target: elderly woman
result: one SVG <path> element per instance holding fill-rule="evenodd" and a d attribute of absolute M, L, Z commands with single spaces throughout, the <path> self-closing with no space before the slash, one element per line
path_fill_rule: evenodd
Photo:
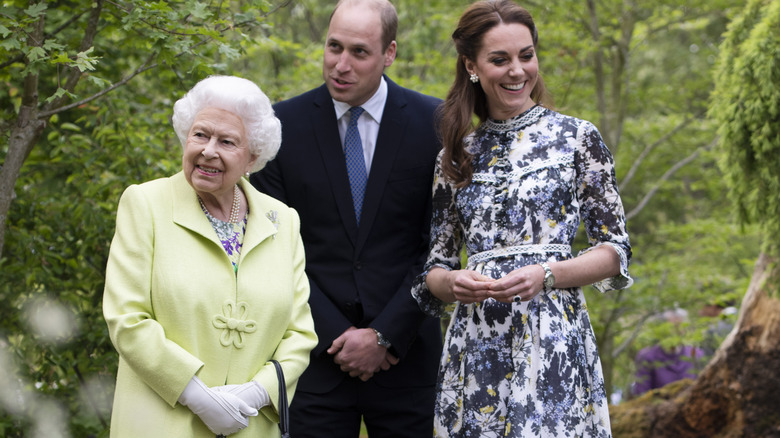
<path fill-rule="evenodd" d="M 308 304 L 309 288 L 304 269 L 304 255 L 296 211 L 254 190 L 242 175 L 261 169 L 277 152 L 281 139 L 280 125 L 266 96 L 253 82 L 236 77 L 214 76 L 200 82 L 174 105 L 173 126 L 183 146 L 182 172 L 126 189 L 118 205 L 116 230 L 108 260 L 103 308 L 112 341 L 120 357 L 111 426 L 111 437 L 211 437 L 225 435 L 264 437 L 279 436 L 277 402 L 278 380 L 271 358 L 279 361 L 284 371 L 288 392 L 292 393 L 317 341 Z"/>

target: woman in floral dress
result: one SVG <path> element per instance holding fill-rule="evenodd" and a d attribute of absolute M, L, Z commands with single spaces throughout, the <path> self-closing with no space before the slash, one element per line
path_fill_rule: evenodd
<path fill-rule="evenodd" d="M 455 303 L 440 365 L 434 435 L 438 437 L 611 437 L 603 374 L 581 285 L 593 284 L 601 291 L 630 287 L 632 281 L 627 270 L 631 253 L 622 204 L 616 186 L 612 156 L 592 123 L 558 113 L 542 105 L 548 100 L 536 58 L 537 31 L 530 13 L 508 0 L 476 2 L 464 12 L 452 37 L 459 53 L 456 78 L 442 109 L 443 145 L 435 173 L 430 256 L 412 292 L 421 307 L 431 315 L 443 315 L 449 303 Z M 590 246 L 573 257 L 571 246 L 582 220 Z M 465 244 L 468 265 L 461 269 L 460 253 Z M 472 128 L 472 114 L 479 118 L 478 127 Z"/>

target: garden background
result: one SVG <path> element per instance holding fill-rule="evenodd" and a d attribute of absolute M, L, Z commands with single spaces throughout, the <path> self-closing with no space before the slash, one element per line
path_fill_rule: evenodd
<path fill-rule="evenodd" d="M 602 294 L 588 287 L 586 294 L 612 401 L 614 436 L 780 436 L 780 407 L 766 402 L 733 372 L 735 363 L 769 369 L 751 380 L 766 383 L 764 390 L 777 395 L 780 358 L 770 350 L 779 343 L 777 245 L 780 217 L 779 50 L 780 1 L 776 0 L 580 0 L 550 1 L 531 0 L 520 3 L 533 14 L 539 29 L 539 68 L 560 112 L 595 122 L 613 155 L 634 251 L 631 273 L 636 282 L 630 289 Z M 334 2 L 311 0 L 236 0 L 214 1 L 66 0 L 47 2 L 4 0 L 0 5 L 0 346 L 0 435 L 8 437 L 107 437 L 117 356 L 109 340 L 101 309 L 105 267 L 119 197 L 126 186 L 179 172 L 181 148 L 170 124 L 173 103 L 199 80 L 211 74 L 232 74 L 254 80 L 274 102 L 320 85 L 324 35 Z M 719 370 L 729 408 L 711 409 L 720 420 L 705 424 L 686 417 L 684 403 L 706 392 L 690 382 L 658 400 L 629 399 L 635 369 L 633 359 L 640 348 L 656 343 L 700 345 L 717 318 L 733 325 L 741 350 L 721 348 L 722 364 L 699 364 L 705 377 Z M 449 0 L 394 0 L 399 14 L 398 57 L 386 73 L 401 85 L 444 98 L 453 77 L 455 55 L 449 36 L 468 2 Z M 681 416 L 691 435 L 659 433 L 655 418 Z M 675 308 L 688 310 L 688 321 L 678 326 L 660 320 L 658 313 Z M 703 318 L 698 312 L 709 303 L 735 307 L 740 313 Z M 751 412 L 758 402 L 768 407 Z M 652 410 L 666 402 L 667 411 Z"/>

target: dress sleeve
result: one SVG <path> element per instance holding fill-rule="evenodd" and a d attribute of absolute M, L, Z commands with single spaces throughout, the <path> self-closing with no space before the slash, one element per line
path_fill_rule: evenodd
<path fill-rule="evenodd" d="M 601 292 L 629 287 L 634 283 L 628 272 L 631 255 L 631 250 L 624 211 L 616 181 L 613 158 L 596 127 L 591 122 L 583 122 L 578 131 L 579 146 L 575 156 L 577 195 L 580 206 L 581 217 L 585 225 L 590 247 L 580 252 L 581 255 L 599 246 L 608 245 L 614 248 L 620 259 L 620 274 L 603 280 L 593 285 Z"/>
<path fill-rule="evenodd" d="M 418 303 L 422 311 L 432 316 L 439 317 L 446 314 L 446 303 L 434 296 L 427 287 L 426 280 L 428 274 L 432 268 L 439 267 L 449 270 L 460 269 L 460 253 L 463 242 L 462 231 L 455 204 L 455 198 L 456 190 L 453 184 L 445 178 L 441 168 L 442 153 L 440 151 L 436 164 L 432 192 L 432 209 L 429 254 L 422 273 L 416 278 L 412 287 L 412 295 Z"/>

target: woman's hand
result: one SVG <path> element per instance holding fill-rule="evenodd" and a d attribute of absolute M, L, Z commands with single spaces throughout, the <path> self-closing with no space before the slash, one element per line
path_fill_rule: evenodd
<path fill-rule="evenodd" d="M 258 410 L 252 407 L 235 395 L 228 392 L 216 391 L 204 384 L 198 377 L 194 376 L 191 380 L 178 399 L 179 403 L 187 407 L 202 420 L 205 425 L 214 433 L 218 435 L 229 435 L 243 429 L 248 426 L 248 417 L 258 415 Z"/>
<path fill-rule="evenodd" d="M 255 409 L 259 410 L 271 403 L 269 395 L 263 386 L 253 380 L 243 384 L 240 384 L 217 386 L 210 388 L 213 390 L 219 392 L 221 391 L 230 393 L 236 396 Z"/>
<path fill-rule="evenodd" d="M 459 301 L 465 304 L 469 304 L 483 301 L 491 296 L 490 286 L 494 280 L 488 277 L 471 270 L 460 270 L 448 271 L 442 268 L 432 268 L 426 279 L 429 290 L 442 301 L 449 302 Z"/>
<path fill-rule="evenodd" d="M 528 265 L 512 271 L 502 278 L 491 283 L 489 287 L 491 292 L 490 296 L 498 301 L 506 303 L 512 303 L 517 296 L 522 301 L 528 301 L 534 298 L 544 288 L 543 284 L 545 272 L 543 268 L 537 264 L 532 265 Z"/>

